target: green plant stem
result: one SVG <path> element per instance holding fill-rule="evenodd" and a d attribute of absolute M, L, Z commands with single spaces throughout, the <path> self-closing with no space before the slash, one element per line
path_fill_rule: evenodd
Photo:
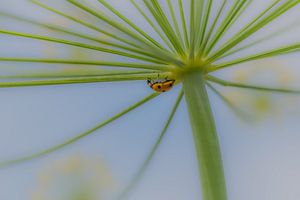
<path fill-rule="evenodd" d="M 205 85 L 205 79 L 202 72 L 193 72 L 185 75 L 183 78 L 183 86 L 191 123 L 197 156 L 201 182 L 202 186 L 202 192 L 203 200 L 226 200 L 227 198 L 225 180 L 219 143 L 214 120 L 210 105 L 208 96 Z"/>
<path fill-rule="evenodd" d="M 159 93 L 151 93 L 153 94 L 147 96 L 141 100 L 125 109 L 119 113 L 108 119 L 98 124 L 94 127 L 70 139 L 69 139 L 62 143 L 49 148 L 33 154 L 8 161 L 0 162 L 0 168 L 8 167 L 9 166 L 20 163 L 35 159 L 46 155 L 56 151 L 76 142 L 81 139 L 93 133 L 97 130 L 114 121 L 118 119 L 133 110 L 139 107 L 159 95 Z"/>

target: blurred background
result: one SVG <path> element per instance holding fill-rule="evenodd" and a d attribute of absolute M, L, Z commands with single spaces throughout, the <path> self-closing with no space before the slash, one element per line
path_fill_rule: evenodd
<path fill-rule="evenodd" d="M 41 158 L 0 170 L 0 199 L 15 200 L 105 200 L 114 198 L 128 183 L 139 168 L 163 127 L 180 88 L 173 89 L 87 137 L 61 150 Z M 300 175 L 300 126 L 299 122 L 300 112 L 300 97 L 295 95 L 275 94 L 231 88 L 216 87 L 231 102 L 247 116 L 246 120 L 238 116 L 213 93 L 209 91 L 217 126 L 222 150 L 229 200 L 298 200 L 300 195 L 299 185 Z M 0 161 L 26 155 L 55 145 L 84 131 L 118 112 L 152 92 L 145 81 L 116 83 L 101 83 L 35 87 L 0 89 Z M 185 103 L 183 100 L 177 112 L 166 137 L 141 181 L 127 198 L 131 200 L 181 200 L 185 199 L 192 200 L 201 199 L 201 195 L 193 143 Z M 268 86 L 300 89 L 300 81 L 299 54 L 294 53 L 289 55 L 247 63 L 214 73 L 219 77 L 229 80 Z M 25 0 L 0 0 L 0 29 L 19 31 L 70 39 L 74 38 L 48 29 L 5 17 L 4 12 L 34 19 L 44 23 L 54 24 L 102 37 L 97 32 L 86 29 L 68 20 L 36 6 Z M 117 60 L 113 56 L 68 46 L 4 35 L 0 35 L 0 57 L 71 58 Z M 239 56 L 299 41 L 300 37 L 299 5 L 244 43 L 250 42 L 282 29 L 287 30 L 280 35 L 238 54 Z M 85 70 L 90 73 L 101 69 L 93 67 L 69 66 L 21 63 L 10 63 L 0 62 L 1 76 L 8 74 L 24 74 L 67 71 L 75 74 Z M 62 0 L 46 1 L 43 2 L 95 25 L 105 27 L 101 22 Z M 272 1 L 268 0 L 264 1 L 255 0 L 248 10 L 225 37 L 224 41 Z M 136 23 L 151 33 L 151 29 L 139 18 L 135 17 L 138 13 L 128 2 L 115 0 L 108 1 L 130 18 L 136 19 Z M 97 1 L 89 0 L 89 4 L 97 6 Z"/>

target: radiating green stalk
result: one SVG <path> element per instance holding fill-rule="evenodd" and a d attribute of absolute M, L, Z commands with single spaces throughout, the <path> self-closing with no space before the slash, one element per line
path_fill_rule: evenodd
<path fill-rule="evenodd" d="M 159 3 L 155 0 L 147 1 L 149 0 L 143 0 L 144 4 L 146 5 L 148 9 L 151 13 L 156 21 L 167 37 L 172 44 L 177 53 L 182 56 L 186 54 L 185 53 L 176 34 L 166 16 Z"/>
<path fill-rule="evenodd" d="M 161 49 L 166 50 L 165 48 L 154 39 L 145 32 L 139 27 L 136 25 L 130 20 L 123 15 L 108 3 L 104 0 L 98 0 L 98 2 L 99 2 L 103 5 L 122 20 L 143 36 L 149 41 L 153 44 Z"/>
<path fill-rule="evenodd" d="M 236 105 L 227 98 L 220 92 L 210 84 L 208 83 L 206 83 L 209 88 L 224 102 L 226 106 L 227 106 L 232 110 L 235 115 L 236 113 L 236 116 L 242 119 L 246 122 L 253 121 L 253 118 L 252 118 L 247 114 L 237 107 L 237 105 Z"/>
<path fill-rule="evenodd" d="M 204 9 L 205 7 L 205 0 L 195 0 L 195 4 L 194 11 L 193 10 L 195 17 L 195 46 L 197 47 L 201 46 L 199 44 L 201 41 L 201 34 L 202 28 L 205 23 L 204 21 L 206 10 Z M 198 51 L 200 50 L 196 49 L 197 52 L 200 52 Z M 192 9 L 191 7 L 190 9 Z"/>
<path fill-rule="evenodd" d="M 236 12 L 235 13 L 232 17 L 232 18 L 228 23 L 225 30 L 224 31 L 223 35 L 221 35 L 221 37 L 217 40 L 221 41 L 220 40 L 223 36 L 234 24 L 240 17 L 245 11 L 253 1 L 254 0 L 247 0 L 243 2 L 242 2 L 239 7 L 236 8 Z M 205 51 L 204 57 L 207 57 L 210 52 L 213 49 L 208 50 L 207 48 Z"/>
<path fill-rule="evenodd" d="M 102 21 L 106 23 L 112 27 L 129 36 L 133 39 L 139 42 L 145 47 L 145 46 L 154 48 L 155 50 L 156 45 L 154 45 L 147 40 L 142 37 L 137 33 L 132 31 L 128 28 L 126 27 L 122 24 L 115 20 L 111 18 L 110 18 L 101 12 L 97 11 L 96 10 L 89 7 L 85 4 L 82 2 L 77 1 L 79 0 L 66 0 L 70 3 L 88 13 L 96 17 Z"/>
<path fill-rule="evenodd" d="M 158 60 L 152 59 L 157 56 L 151 56 L 147 57 L 134 54 L 121 51 L 117 50 L 110 49 L 98 46 L 91 45 L 83 43 L 67 40 L 50 37 L 40 35 L 30 34 L 20 32 L 5 30 L 0 30 L 0 34 L 5 34 L 20 37 L 28 38 L 33 39 L 46 41 L 50 42 L 63 44 L 82 48 L 87 49 L 99 51 L 105 53 L 113 54 L 125 57 L 132 58 L 149 62 L 157 63 L 161 64 L 165 62 L 161 61 L 159 57 Z"/>
<path fill-rule="evenodd" d="M 196 44 L 196 38 L 195 21 L 195 0 L 191 0 L 190 7 L 190 46 L 189 44 L 190 48 L 190 52 L 189 56 L 190 60 L 194 60 Z"/>
<path fill-rule="evenodd" d="M 83 21 L 75 17 L 71 16 L 59 11 L 58 10 L 44 4 L 36 0 L 30 0 L 31 2 L 40 7 L 56 14 L 61 16 L 65 18 L 81 25 L 88 28 L 103 34 L 109 37 L 122 42 L 129 45 L 137 48 L 142 49 L 142 47 L 133 42 L 126 39 L 120 37 L 116 34 L 113 34 L 108 31 L 106 31 L 94 25 Z"/>
<path fill-rule="evenodd" d="M 284 93 L 291 94 L 295 94 L 299 95 L 300 94 L 300 90 L 294 90 L 288 89 L 276 88 L 260 86 L 245 84 L 241 83 L 237 83 L 229 81 L 226 81 L 216 77 L 210 76 L 208 76 L 208 80 L 226 87 L 235 87 L 239 88 L 255 90 L 259 91 L 270 92 Z"/>
<path fill-rule="evenodd" d="M 171 0 L 167 0 L 168 5 L 171 15 L 175 29 L 176 33 L 177 33 L 177 37 L 182 47 L 183 45 L 184 47 L 183 37 L 182 39 L 181 31 L 180 31 L 178 22 L 176 18 L 176 16 Z"/>
<path fill-rule="evenodd" d="M 99 32 L 115 39 L 140 49 L 143 48 L 139 45 L 137 45 L 133 42 L 126 39 L 122 38 L 117 35 L 112 34 L 109 32 L 99 28 L 91 24 L 85 22 L 75 17 L 66 14 L 59 11 L 58 10 L 44 4 L 43 4 L 36 0 L 29 0 L 32 2 L 37 5 L 41 7 L 57 14 L 68 19 L 80 24 L 84 26 Z M 153 57 L 158 56 L 160 56 L 160 58 L 169 58 L 172 62 L 176 64 L 181 63 L 165 51 L 164 53 L 163 51 L 159 53 L 157 51 L 153 56 Z M 113 24 L 117 27 L 114 27 L 120 30 L 122 27 L 117 25 L 122 25 L 117 23 L 111 23 L 111 21 L 107 17 L 103 16 L 106 22 L 110 23 L 112 26 Z M 92 10 L 86 7 L 81 7 L 81 10 L 85 8 L 87 12 L 89 11 L 91 12 Z M 71 3 L 75 4 L 80 7 L 81 6 L 83 6 L 77 2 L 73 1 Z M 98 13 L 93 12 L 90 14 L 93 14 L 97 16 L 97 17 L 102 16 Z M 138 35 L 132 32 L 130 33 L 134 34 L 130 36 L 134 37 L 132 36 L 136 35 L 140 40 L 142 38 L 138 36 Z M 150 43 L 145 42 L 148 44 Z M 127 29 L 124 27 L 123 27 L 123 28 Z"/>
<path fill-rule="evenodd" d="M 264 52 L 253 55 L 248 56 L 243 58 L 241 58 L 231 61 L 224 63 L 219 64 L 210 70 L 212 73 L 212 71 L 216 71 L 224 68 L 231 67 L 235 65 L 250 61 L 261 59 L 265 58 L 272 57 L 289 53 L 297 51 L 300 51 L 300 43 L 296 43 L 296 44 L 284 47 L 279 48 Z"/>
<path fill-rule="evenodd" d="M 241 7 L 248 1 L 246 0 L 235 0 L 234 4 L 232 5 L 225 18 L 219 26 L 217 30 L 214 34 L 212 38 L 209 42 L 207 47 L 204 52 L 204 55 L 208 55 L 213 48 L 214 48 L 217 43 L 224 35 L 230 27 L 232 24 L 232 22 L 238 14 Z"/>
<path fill-rule="evenodd" d="M 147 56 L 152 56 L 152 54 L 149 54 L 149 52 L 144 51 L 135 47 L 130 47 L 126 45 L 118 43 L 113 42 L 85 34 L 81 33 L 77 31 L 76 32 L 71 30 L 47 23 L 42 23 L 35 20 L 30 19 L 13 15 L 6 13 L 0 12 L 0 16 L 1 15 L 11 18 L 16 19 L 16 20 L 32 24 L 40 27 L 44 27 L 51 30 L 66 34 L 75 36 L 80 38 L 89 40 L 93 42 L 96 42 L 100 44 L 109 46 L 117 48 Z"/>
<path fill-rule="evenodd" d="M 293 23 L 284 27 L 279 30 L 274 31 L 267 35 L 262 37 L 261 38 L 254 41 L 238 48 L 232 50 L 219 57 L 219 59 L 221 59 L 242 51 L 249 48 L 264 42 L 272 39 L 279 36 L 284 33 L 290 31 L 291 31 L 292 28 L 294 28 L 298 27 L 298 23 Z"/>
<path fill-rule="evenodd" d="M 134 0 L 130 0 L 131 2 L 134 6 L 144 18 L 150 25 L 154 30 L 160 37 L 165 43 L 174 54 L 175 50 L 174 48 L 168 39 L 152 21 L 140 7 Z"/>
<path fill-rule="evenodd" d="M 151 1 L 153 8 L 159 17 L 161 19 L 158 21 L 162 21 L 162 28 L 166 30 L 166 33 L 168 33 L 168 36 L 172 38 L 173 44 L 177 47 L 175 48 L 179 55 L 184 56 L 185 56 L 185 52 L 183 47 L 183 43 L 181 43 L 181 37 L 180 39 L 174 30 L 172 26 L 170 21 L 168 19 L 165 13 L 165 12 L 160 5 L 161 4 L 157 1 L 159 0 L 151 0 Z"/>
<path fill-rule="evenodd" d="M 185 41 L 185 45 L 187 51 L 189 48 L 189 40 L 188 35 L 186 22 L 184 8 L 183 9 L 183 4 L 182 0 L 178 0 L 178 3 L 180 11 L 181 22 L 184 35 Z"/>
<path fill-rule="evenodd" d="M 248 29 L 253 25 L 256 23 L 264 16 L 270 11 L 278 4 L 282 1 L 280 0 L 275 0 L 272 4 L 265 9 L 258 15 L 249 23 L 241 30 L 240 29 L 239 34 L 242 33 Z"/>
<path fill-rule="evenodd" d="M 123 200 L 127 199 L 130 193 L 136 187 L 148 168 L 150 164 L 157 152 L 162 142 L 166 135 L 168 129 L 171 123 L 179 105 L 182 99 L 183 95 L 183 91 L 181 91 L 173 107 L 166 123 L 163 129 L 155 143 L 146 157 L 146 158 L 137 172 L 131 180 L 130 182 L 120 194 L 116 199 L 119 200 Z"/>
<path fill-rule="evenodd" d="M 169 71 L 173 69 L 174 69 L 174 67 L 167 65 L 146 64 L 133 62 L 127 62 L 129 63 L 123 62 L 118 62 L 102 61 L 82 60 L 73 60 L 61 59 L 57 59 L 51 58 L 53 59 L 37 58 L 16 58 L 0 57 L 0 62 L 26 62 L 37 63 L 58 64 L 79 65 L 97 66 L 114 67 L 134 68 L 139 69 L 147 69 L 154 70 Z"/>
<path fill-rule="evenodd" d="M 154 93 L 152 94 L 147 96 L 141 100 L 125 109 L 112 117 L 98 124 L 94 127 L 72 138 L 67 140 L 64 142 L 49 148 L 33 154 L 8 161 L 0 162 L 0 168 L 8 167 L 9 166 L 20 163 L 32 160 L 46 155 L 61 149 L 69 145 L 74 143 L 83 138 L 93 133 L 99 129 L 116 120 L 133 110 L 139 107 L 159 95 L 158 93 Z"/>
<path fill-rule="evenodd" d="M 213 0 L 207 0 L 206 3 L 205 12 L 203 16 L 203 20 L 201 25 L 200 30 L 198 49 L 202 49 L 201 48 L 203 45 L 204 39 L 206 35 L 206 32 L 208 28 L 208 22 L 211 14 L 211 10 L 213 2 Z M 199 51 L 198 53 L 201 55 L 204 52 Z"/>
<path fill-rule="evenodd" d="M 218 11 L 216 16 L 204 40 L 201 48 L 200 51 L 204 51 L 206 47 L 209 40 L 211 39 L 213 31 L 215 30 L 217 23 L 218 22 L 223 11 L 227 2 L 227 0 L 224 0 Z"/>
<path fill-rule="evenodd" d="M 235 16 L 234 16 L 232 21 L 230 23 L 228 27 L 229 30 L 237 20 L 238 22 L 238 20 L 242 14 L 244 14 L 247 9 L 251 4 L 254 1 L 252 0 L 246 0 L 246 1 L 242 3 L 240 7 L 237 8 L 237 12 Z"/>
<path fill-rule="evenodd" d="M 213 115 L 211 110 L 210 103 L 206 89 L 204 76 L 202 72 L 193 72 L 185 75 L 183 78 L 183 86 L 185 95 L 190 118 L 190 123 L 192 128 L 197 156 L 201 182 L 202 184 L 202 192 L 203 200 L 227 200 L 226 188 L 221 155 L 220 148 Z"/>
<path fill-rule="evenodd" d="M 43 72 L 43 73 L 38 72 L 31 70 L 26 71 L 26 73 L 19 74 L 1 75 L 0 74 L 0 79 L 41 79 L 45 78 L 52 79 L 64 78 L 68 78 L 93 77 L 99 77 L 103 76 L 104 77 L 115 76 L 132 75 L 136 75 L 140 74 L 152 76 L 154 72 L 155 73 L 159 74 L 159 71 L 137 70 L 114 70 L 92 69 L 87 69 L 83 70 L 82 68 L 77 69 L 71 68 L 73 69 L 68 69 L 64 71 L 65 70 Z"/>
<path fill-rule="evenodd" d="M 171 60 L 176 63 L 180 63 L 181 62 L 177 59 L 167 51 L 158 47 L 147 40 L 135 32 L 131 31 L 131 30 L 120 23 L 108 17 L 102 13 L 90 8 L 77 0 L 67 0 L 67 1 L 81 9 L 94 16 L 118 30 L 127 35 L 138 42 L 139 42 L 148 50 L 156 54 L 153 54 L 162 58 L 166 57 Z"/>
<path fill-rule="evenodd" d="M 282 15 L 288 10 L 294 7 L 298 4 L 300 3 L 300 0 L 295 1 L 293 0 L 292 1 L 288 1 L 284 3 L 276 9 L 264 17 L 252 26 L 251 26 L 244 31 L 238 32 L 234 37 L 221 47 L 209 57 L 208 61 L 211 62 L 217 60 L 223 55 L 230 50 L 243 41 L 248 38 L 259 30 L 261 29 L 274 20 Z"/>
<path fill-rule="evenodd" d="M 146 73 L 144 74 L 115 75 L 105 76 L 91 76 L 75 77 L 67 78 L 45 79 L 39 80 L 17 81 L 7 81 L 9 82 L 0 81 L 0 88 L 21 87 L 43 86 L 50 85 L 58 85 L 86 83 L 108 82 L 130 81 L 142 80 L 146 80 L 149 78 L 153 79 L 157 78 L 158 74 L 158 73 Z M 159 73 L 162 77 L 166 77 L 170 75 L 169 73 Z"/>

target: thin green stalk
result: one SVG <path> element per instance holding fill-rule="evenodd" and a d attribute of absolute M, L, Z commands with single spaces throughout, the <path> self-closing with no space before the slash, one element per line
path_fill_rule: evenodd
<path fill-rule="evenodd" d="M 249 23 L 241 30 L 240 29 L 239 34 L 242 33 L 248 29 L 253 25 L 259 21 L 264 16 L 270 11 L 278 4 L 282 1 L 280 0 L 276 0 L 264 10 L 258 15 Z"/>
<path fill-rule="evenodd" d="M 293 52 L 298 51 L 300 50 L 300 43 L 296 44 L 279 48 L 264 52 L 256 54 L 257 55 L 252 55 L 242 58 L 241 58 L 231 61 L 224 63 L 219 64 L 214 67 L 210 70 L 209 70 L 210 72 L 219 70 L 224 68 L 231 67 L 235 65 L 250 61 L 261 59 L 265 58 L 272 57 L 289 53 Z"/>
<path fill-rule="evenodd" d="M 72 138 L 67 140 L 64 142 L 49 148 L 30 155 L 7 161 L 1 162 L 0 163 L 0 168 L 8 167 L 9 166 L 28 161 L 47 155 L 63 148 L 74 143 L 83 138 L 89 135 L 90 135 L 99 129 L 118 119 L 133 110 L 139 107 L 159 95 L 158 93 L 154 93 L 152 94 L 147 96 L 141 100 L 125 109 L 119 113 L 108 119 L 98 124 L 94 127 Z"/>
<path fill-rule="evenodd" d="M 130 0 L 131 2 L 134 6 L 144 18 L 150 25 L 154 30 L 160 37 L 165 43 L 174 54 L 175 50 L 174 48 L 170 42 L 167 38 L 159 29 L 146 14 L 134 0 Z"/>
<path fill-rule="evenodd" d="M 233 18 L 228 25 L 226 29 L 226 31 L 230 29 L 233 25 L 240 17 L 249 6 L 253 1 L 254 0 L 247 0 L 247 1 L 243 3 L 245 4 L 242 4 L 240 8 L 237 9 L 238 12 L 235 14 Z M 206 55 L 210 52 L 208 52 L 204 55 L 207 57 L 209 55 Z"/>
<path fill-rule="evenodd" d="M 209 75 L 208 80 L 226 87 L 234 87 L 238 88 L 249 89 L 258 91 L 269 92 L 274 92 L 281 93 L 294 94 L 298 95 L 300 94 L 300 90 L 293 90 L 289 89 L 275 88 L 259 86 L 252 85 L 240 83 L 237 83 L 223 80 L 219 78 L 211 76 L 210 77 Z"/>
<path fill-rule="evenodd" d="M 183 78 L 183 86 L 185 95 L 190 118 L 190 123 L 192 128 L 197 155 L 200 177 L 202 185 L 202 195 L 204 200 L 227 200 L 226 188 L 221 155 L 220 148 L 213 115 L 211 110 L 210 103 L 206 89 L 204 76 L 202 72 L 193 72 L 189 74 L 186 74 Z"/>
<path fill-rule="evenodd" d="M 240 7 L 237 8 L 237 12 L 233 17 L 233 18 L 229 23 L 227 26 L 226 30 L 225 31 L 229 30 L 236 22 L 245 11 L 250 5 L 253 1 L 254 0 L 247 0 L 241 4 Z M 207 57 L 207 54 L 206 55 Z"/>
<path fill-rule="evenodd" d="M 145 69 L 156 70 L 165 71 L 169 71 L 175 67 L 165 65 L 147 64 L 132 62 L 125 63 L 121 62 L 98 61 L 84 60 L 73 60 L 61 59 L 33 58 L 14 58 L 0 57 L 0 62 L 26 62 L 37 63 L 58 64 L 79 65 L 99 66 L 112 67 L 122 67 L 126 68 Z"/>
<path fill-rule="evenodd" d="M 181 32 L 179 28 L 178 20 L 177 22 L 176 16 L 171 0 L 167 0 L 168 5 L 171 15 L 175 29 L 176 33 L 177 33 L 177 37 L 182 47 L 183 45 L 184 47 L 184 44 Z"/>
<path fill-rule="evenodd" d="M 157 152 L 162 142 L 166 135 L 168 129 L 171 123 L 179 105 L 182 99 L 183 95 L 183 91 L 182 90 L 179 94 L 177 99 L 173 107 L 166 123 L 163 129 L 155 143 L 147 155 L 146 158 L 137 172 L 134 176 L 129 183 L 116 199 L 118 200 L 122 200 L 127 199 L 130 193 L 138 184 L 148 168 L 150 164 Z"/>
<path fill-rule="evenodd" d="M 176 34 L 167 18 L 162 9 L 157 1 L 158 0 L 151 0 L 150 2 L 146 0 L 143 0 L 144 3 L 156 21 L 167 37 L 172 44 L 174 48 L 179 55 L 184 56 L 185 54 L 185 53 Z"/>
<path fill-rule="evenodd" d="M 45 78 L 52 79 L 65 78 L 86 77 L 94 77 L 107 76 L 105 77 L 112 76 L 135 75 L 140 74 L 145 74 L 143 75 L 149 74 L 150 76 L 154 73 L 160 74 L 159 73 L 159 71 L 136 70 L 108 70 L 96 69 L 90 70 L 92 69 L 86 69 L 84 70 L 81 68 L 77 70 L 73 68 L 74 69 L 64 70 L 66 71 L 61 70 L 57 71 L 52 71 L 40 73 L 35 71 L 27 70 L 30 72 L 20 74 L 6 75 L 0 75 L 0 79 L 41 79 Z"/>
<path fill-rule="evenodd" d="M 238 32 L 234 37 L 221 47 L 209 57 L 208 62 L 212 62 L 219 59 L 220 57 L 230 50 L 243 41 L 248 38 L 259 30 L 261 29 L 274 20 L 282 15 L 288 10 L 294 7 L 298 4 L 300 3 L 300 0 L 296 1 L 292 0 L 286 2 L 282 5 L 269 14 L 268 14 L 252 26 L 251 26 L 244 31 Z"/>
<path fill-rule="evenodd" d="M 158 75 L 158 73 L 145 73 L 145 74 L 114 75 L 106 76 L 92 76 L 74 77 L 68 78 L 46 79 L 38 80 L 20 81 L 16 81 L 0 82 L 0 88 L 21 87 L 43 86 L 50 85 L 63 85 L 70 84 L 89 83 L 106 82 L 127 81 L 146 80 L 149 78 L 155 79 Z M 169 76 L 169 73 L 159 73 L 162 76 L 165 77 Z"/>
<path fill-rule="evenodd" d="M 90 14 L 94 16 L 113 27 L 114 28 L 127 35 L 133 39 L 141 43 L 148 50 L 154 53 L 154 55 L 161 57 L 161 59 L 167 58 L 168 59 L 175 63 L 181 63 L 181 62 L 167 51 L 162 49 L 158 47 L 139 35 L 135 32 L 131 31 L 131 30 L 120 23 L 108 17 L 102 13 L 95 10 L 81 3 L 76 0 L 67 0 L 67 1 Z"/>
<path fill-rule="evenodd" d="M 98 32 L 104 34 L 104 35 L 119 41 L 134 47 L 140 49 L 142 49 L 142 47 L 133 42 L 126 39 L 120 37 L 116 34 L 113 34 L 89 23 L 83 21 L 75 17 L 71 16 L 59 11 L 58 10 L 44 4 L 36 0 L 30 0 L 31 2 L 40 7 L 56 14 L 65 18 L 81 25 L 85 27 Z"/>
<path fill-rule="evenodd" d="M 251 4 L 253 1 L 254 0 L 246 0 L 246 2 L 242 4 L 242 5 L 239 9 L 238 7 L 238 11 L 237 13 L 234 17 L 232 21 L 230 22 L 228 30 L 229 29 L 230 29 L 237 20 L 238 22 L 238 20 L 242 14 L 244 14 L 247 9 Z"/>
<path fill-rule="evenodd" d="M 233 49 L 230 51 L 219 57 L 219 59 L 221 59 L 242 51 L 249 48 L 261 43 L 266 42 L 264 41 L 270 40 L 276 37 L 278 37 L 282 34 L 286 32 L 291 31 L 292 28 L 294 28 L 298 27 L 299 24 L 297 23 L 293 23 L 284 27 L 279 30 L 273 32 L 254 41 L 250 43 L 235 49 Z"/>
<path fill-rule="evenodd" d="M 98 2 L 99 2 L 103 5 L 122 20 L 123 21 L 126 23 L 139 33 L 149 41 L 156 46 L 163 50 L 168 51 L 154 39 L 145 32 L 139 27 L 132 22 L 132 21 L 127 18 L 114 8 L 108 3 L 104 0 L 98 0 Z"/>
<path fill-rule="evenodd" d="M 212 49 L 214 48 L 217 43 L 224 35 L 230 27 L 232 24 L 232 23 L 236 17 L 239 13 L 239 10 L 246 4 L 247 0 L 235 0 L 234 4 L 232 5 L 225 18 L 220 25 L 214 34 L 212 38 L 209 42 L 207 47 L 204 52 L 204 54 L 205 56 L 209 54 Z"/>
<path fill-rule="evenodd" d="M 195 56 L 196 41 L 196 37 L 195 22 L 195 0 L 191 0 L 190 7 L 190 46 L 189 44 L 190 48 L 190 52 L 189 56 L 190 60 L 193 60 Z"/>
<path fill-rule="evenodd" d="M 158 0 L 151 0 L 151 1 L 153 8 L 156 12 L 159 17 L 158 20 L 162 22 L 162 28 L 166 30 L 166 32 L 171 39 L 172 37 L 173 44 L 174 44 L 176 48 L 175 49 L 178 53 L 179 55 L 184 56 L 185 56 L 185 52 L 183 47 L 183 43 L 181 43 L 181 37 L 180 39 L 174 30 L 165 13 L 159 3 Z"/>
<path fill-rule="evenodd" d="M 180 13 L 182 28 L 184 34 L 185 44 L 186 50 L 190 49 L 189 48 L 189 40 L 188 35 L 186 22 L 184 8 L 183 9 L 183 4 L 182 0 L 178 0 L 179 10 L 180 8 Z"/>
<path fill-rule="evenodd" d="M 13 15 L 6 13 L 0 12 L 0 15 L 11 18 L 16 19 L 16 20 L 32 24 L 40 27 L 44 27 L 51 30 L 75 36 L 80 38 L 89 40 L 93 42 L 96 42 L 100 44 L 109 46 L 117 48 L 147 56 L 152 56 L 152 54 L 150 54 L 147 52 L 140 49 L 138 49 L 134 47 L 129 47 L 126 45 L 109 41 L 98 38 L 85 34 L 81 33 L 77 31 L 71 31 L 71 30 L 47 23 L 42 23 L 35 20 L 30 19 Z"/>
<path fill-rule="evenodd" d="M 208 42 L 211 38 L 214 30 L 215 30 L 217 23 L 218 22 L 227 2 L 227 0 L 224 0 L 217 13 L 217 15 L 216 15 L 214 20 L 208 32 L 209 33 L 207 33 L 202 46 L 200 50 L 200 51 L 204 51 L 206 48 Z"/>
<path fill-rule="evenodd" d="M 224 102 L 226 106 L 227 106 L 232 110 L 235 115 L 236 113 L 236 116 L 242 119 L 246 122 L 253 121 L 253 118 L 251 117 L 247 114 L 237 107 L 237 105 L 236 105 L 227 98 L 220 92 L 214 87 L 210 84 L 208 83 L 206 83 L 209 88 Z"/>
<path fill-rule="evenodd" d="M 0 30 L 0 34 L 12 35 L 14 36 L 28 38 L 33 39 L 46 41 L 50 42 L 63 44 L 82 48 L 87 49 L 99 51 L 105 53 L 113 54 L 121 56 L 145 61 L 154 63 L 163 64 L 165 63 L 159 59 L 161 58 L 157 58 L 158 60 L 151 59 L 155 56 L 153 56 L 145 57 L 134 54 L 116 50 L 106 48 L 98 46 L 91 45 L 83 43 L 67 40 L 50 37 L 39 35 L 25 33 L 12 31 L 6 30 Z"/>
<path fill-rule="evenodd" d="M 204 39 L 206 35 L 206 32 L 208 28 L 208 22 L 211 14 L 211 10 L 213 2 L 213 0 L 207 0 L 206 2 L 205 13 L 204 12 L 202 24 L 200 28 L 200 37 L 198 47 L 198 49 L 202 50 L 201 49 L 203 46 Z M 201 55 L 204 52 L 199 51 L 198 53 Z"/>
<path fill-rule="evenodd" d="M 192 12 L 195 12 L 195 45 L 197 47 L 199 47 L 199 43 L 201 42 L 201 31 L 203 26 L 205 22 L 204 21 L 206 10 L 204 9 L 205 7 L 205 0 L 195 0 L 195 5 L 194 9 L 196 9 Z"/>

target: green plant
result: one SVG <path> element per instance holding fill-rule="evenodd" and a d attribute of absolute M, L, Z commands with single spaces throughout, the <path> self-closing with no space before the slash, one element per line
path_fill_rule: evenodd
<path fill-rule="evenodd" d="M 0 29 L 1 34 L 51 42 L 98 51 L 114 55 L 118 58 L 123 57 L 135 60 L 122 62 L 109 61 L 26 58 L 13 58 L 1 57 L 0 61 L 11 62 L 19 62 L 100 66 L 110 67 L 115 69 L 74 75 L 73 73 L 63 72 L 52 74 L 38 74 L 11 76 L 4 78 L 20 78 L 22 81 L 0 81 L 0 87 L 14 87 L 101 82 L 124 81 L 156 79 L 158 75 L 176 80 L 176 85 L 182 85 L 182 89 L 176 101 L 160 137 L 132 182 L 121 195 L 122 199 L 132 189 L 144 172 L 160 144 L 183 97 L 185 97 L 192 127 L 201 177 L 203 200 L 227 200 L 225 181 L 218 138 L 207 92 L 207 85 L 223 99 L 227 100 L 210 83 L 214 83 L 224 86 L 272 92 L 293 93 L 299 93 L 299 91 L 279 88 L 272 88 L 255 85 L 250 85 L 223 80 L 211 75 L 214 72 L 246 62 L 294 52 L 300 50 L 300 42 L 245 56 L 231 57 L 241 51 L 258 44 L 267 38 L 260 39 L 251 43 L 245 44 L 243 42 L 288 11 L 298 5 L 299 0 L 275 0 L 234 34 L 226 42 L 222 42 L 226 33 L 237 23 L 243 13 L 251 5 L 252 0 L 219 1 L 207 0 L 174 1 L 166 0 L 167 8 L 163 8 L 158 0 L 144 0 L 138 4 L 135 0 L 129 1 L 139 12 L 149 24 L 160 38 L 161 42 L 146 32 L 104 0 L 97 0 L 100 4 L 110 11 L 118 20 L 109 16 L 79 0 L 66 0 L 72 5 L 94 16 L 104 23 L 114 28 L 114 32 L 102 28 L 46 5 L 36 0 L 31 0 L 31 2 L 43 8 L 100 33 L 111 39 L 106 40 L 59 26 L 11 15 L 7 13 L 0 13 L 4 16 L 10 17 L 46 28 L 93 42 L 93 45 L 87 43 L 39 35 Z M 29 156 L 1 163 L 2 167 L 33 159 L 57 150 L 77 141 L 160 95 L 159 93 L 153 93 L 103 122 L 71 139 L 53 147 Z M 183 7 L 186 2 L 190 5 L 188 10 Z M 140 3 L 143 3 L 148 12 L 140 7 Z M 177 6 L 179 14 L 174 10 Z M 121 71 L 120 68 L 127 68 Z"/>

